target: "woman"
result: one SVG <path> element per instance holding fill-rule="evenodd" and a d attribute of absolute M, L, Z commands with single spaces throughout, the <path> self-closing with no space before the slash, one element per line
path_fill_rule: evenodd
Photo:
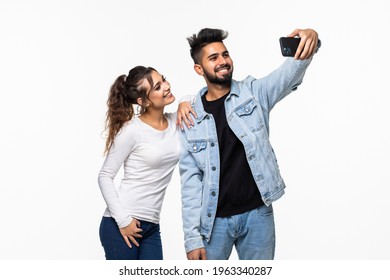
<path fill-rule="evenodd" d="M 107 260 L 118 259 L 137 259 L 142 260 L 153 259 L 162 260 L 163 256 L 159 224 L 160 213 L 166 188 L 169 183 L 180 155 L 179 132 L 176 125 L 176 117 L 174 113 L 164 113 L 164 108 L 176 100 L 170 90 L 170 83 L 152 67 L 137 66 L 130 70 L 128 76 L 124 75 L 119 76 L 111 87 L 107 103 L 108 107 L 106 126 L 108 133 L 105 150 L 106 158 L 99 174 L 98 183 L 107 206 L 102 219 L 99 233 Z M 181 102 L 181 114 L 188 122 L 188 112 L 193 112 L 189 102 Z M 122 164 L 124 168 L 124 176 L 118 189 L 114 184 L 114 179 Z M 135 115 L 133 105 L 139 105 L 140 110 L 139 114 Z"/>

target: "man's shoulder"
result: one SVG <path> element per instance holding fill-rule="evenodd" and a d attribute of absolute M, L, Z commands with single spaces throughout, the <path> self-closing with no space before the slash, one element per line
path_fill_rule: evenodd
<path fill-rule="evenodd" d="M 251 90 L 252 86 L 252 82 L 256 80 L 257 79 L 250 75 L 247 76 L 247 77 L 242 80 L 233 80 L 231 89 L 233 93 L 234 92 L 240 93 L 243 91 L 247 90 Z"/>

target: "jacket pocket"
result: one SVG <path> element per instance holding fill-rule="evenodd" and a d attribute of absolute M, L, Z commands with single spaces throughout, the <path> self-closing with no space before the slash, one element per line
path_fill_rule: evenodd
<path fill-rule="evenodd" d="M 249 102 L 247 102 L 242 105 L 236 109 L 236 114 L 241 117 L 248 115 L 251 115 L 256 107 L 257 107 L 257 103 L 256 105 L 253 99 L 250 99 Z"/>
<path fill-rule="evenodd" d="M 261 112 L 259 108 L 258 109 L 259 105 L 252 98 L 245 103 L 235 109 L 235 112 L 239 119 L 239 121 L 241 125 L 241 127 L 245 127 L 248 128 L 251 132 L 255 132 L 260 130 L 262 129 L 264 125 L 262 121 Z"/>
<path fill-rule="evenodd" d="M 192 153 L 197 153 L 207 148 L 207 142 L 205 141 L 190 141 L 192 142 L 188 142 L 187 146 L 187 150 Z"/>

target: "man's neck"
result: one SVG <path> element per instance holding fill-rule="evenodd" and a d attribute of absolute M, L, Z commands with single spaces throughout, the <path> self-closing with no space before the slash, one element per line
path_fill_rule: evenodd
<path fill-rule="evenodd" d="M 206 96 L 205 96 L 207 101 L 213 101 L 218 99 L 225 95 L 229 92 L 231 87 L 230 84 L 226 85 L 212 84 L 208 84 L 208 91 Z"/>

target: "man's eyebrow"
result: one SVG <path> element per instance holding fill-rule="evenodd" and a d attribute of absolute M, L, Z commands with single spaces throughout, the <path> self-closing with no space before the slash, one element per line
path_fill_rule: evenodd
<path fill-rule="evenodd" d="M 208 58 L 212 58 L 210 57 L 216 56 L 219 54 L 217 53 L 212 53 L 212 54 L 207 57 Z"/>
<path fill-rule="evenodd" d="M 214 56 L 218 56 L 220 54 L 218 53 L 213 53 L 206 58 L 210 58 Z M 226 50 L 222 52 L 222 56 L 223 55 L 229 54 L 229 52 L 230 51 Z"/>

